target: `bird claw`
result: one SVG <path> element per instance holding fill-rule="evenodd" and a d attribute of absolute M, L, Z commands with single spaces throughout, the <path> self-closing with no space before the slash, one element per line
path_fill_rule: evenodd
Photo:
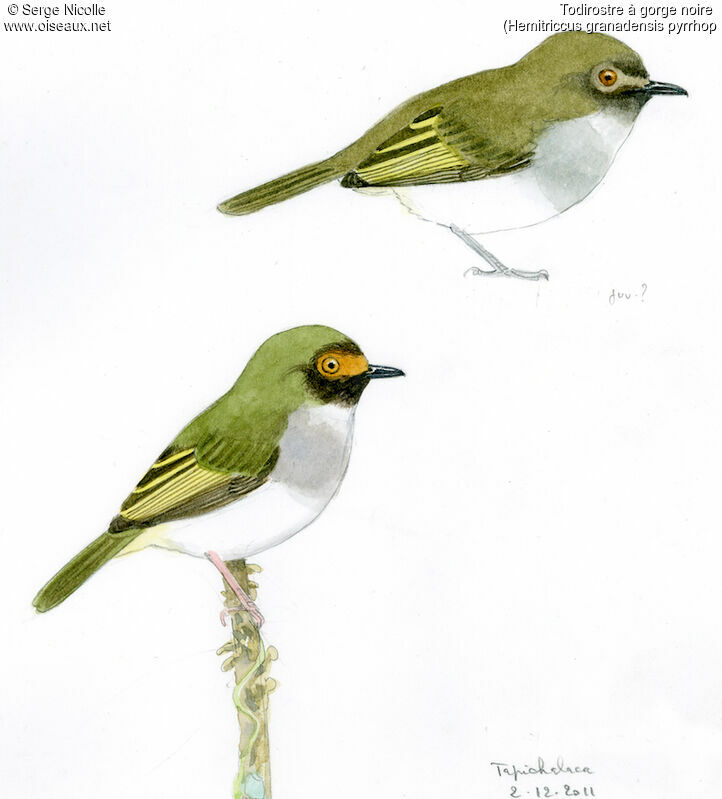
<path fill-rule="evenodd" d="M 228 608 L 224 608 L 220 613 L 220 620 L 223 626 L 227 626 L 227 622 L 233 613 L 245 611 L 251 616 L 251 618 L 258 629 L 261 628 L 265 621 L 264 617 L 255 605 L 247 608 L 243 606 L 239 605 Z"/>
<path fill-rule="evenodd" d="M 472 266 L 463 273 L 465 278 L 470 274 L 473 276 L 502 276 L 503 273 L 495 269 L 487 270 L 482 269 L 477 266 Z"/>
<path fill-rule="evenodd" d="M 543 269 L 535 272 L 527 272 L 513 269 L 509 271 L 513 276 L 528 280 L 537 281 L 542 280 L 549 281 L 549 275 L 548 271 Z"/>

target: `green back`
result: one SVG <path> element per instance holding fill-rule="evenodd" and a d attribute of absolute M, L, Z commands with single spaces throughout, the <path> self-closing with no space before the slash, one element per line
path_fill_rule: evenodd
<path fill-rule="evenodd" d="M 549 37 L 517 62 L 509 66 L 487 70 L 457 79 L 412 98 L 398 107 L 335 158 L 351 170 L 380 145 L 429 109 L 441 108 L 446 119 L 451 118 L 472 135 L 473 147 L 480 163 L 493 162 L 498 153 L 510 154 L 527 152 L 549 124 L 586 116 L 599 110 L 610 98 L 590 89 L 589 77 L 591 69 L 602 62 L 611 62 L 625 66 L 630 73 L 646 74 L 642 60 L 636 52 L 620 41 L 610 36 L 580 32 L 564 32 Z M 630 97 L 619 101 L 635 105 L 640 101 Z"/>

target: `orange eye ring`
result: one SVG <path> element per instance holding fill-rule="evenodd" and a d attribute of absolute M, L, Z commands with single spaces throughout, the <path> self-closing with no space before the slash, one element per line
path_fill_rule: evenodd
<path fill-rule="evenodd" d="M 332 356 L 327 356 L 322 358 L 319 364 L 319 370 L 322 374 L 330 376 L 337 374 L 341 366 L 339 360 Z"/>
<path fill-rule="evenodd" d="M 345 352 L 341 350 L 328 350 L 317 357 L 315 364 L 316 371 L 324 378 L 331 381 L 344 380 L 367 372 L 369 367 L 367 360 L 361 353 Z"/>
<path fill-rule="evenodd" d="M 614 70 L 606 68 L 600 71 L 598 75 L 598 78 L 601 84 L 606 87 L 610 87 L 614 86 L 618 78 L 617 74 Z"/>

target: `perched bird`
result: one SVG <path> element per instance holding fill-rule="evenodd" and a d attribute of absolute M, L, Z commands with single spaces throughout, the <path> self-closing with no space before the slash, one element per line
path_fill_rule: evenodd
<path fill-rule="evenodd" d="M 57 606 L 111 558 L 150 546 L 160 547 L 210 559 L 233 589 L 242 605 L 260 626 L 264 618 L 227 569 L 224 561 L 248 557 L 280 543 L 309 525 L 335 495 L 344 477 L 350 454 L 356 406 L 366 386 L 372 379 L 402 376 L 403 372 L 392 367 L 370 365 L 357 344 L 336 330 L 322 326 L 302 326 L 274 335 L 261 345 L 231 389 L 186 426 L 142 478 L 105 531 L 58 572 L 38 593 L 32 602 L 40 613 Z"/>
<path fill-rule="evenodd" d="M 485 71 L 452 81 L 416 96 L 396 108 L 352 144 L 324 161 L 317 162 L 233 197 L 217 206 L 221 212 L 231 215 L 249 214 L 337 178 L 343 186 L 363 193 L 392 195 L 418 217 L 448 227 L 492 266 L 481 273 L 533 279 L 548 278 L 546 271 L 528 272 L 507 268 L 470 235 L 533 225 L 557 215 L 586 197 L 604 176 L 646 102 L 654 95 L 687 95 L 680 86 L 651 80 L 639 55 L 623 43 L 607 35 L 565 31 L 548 38 L 513 65 Z"/>

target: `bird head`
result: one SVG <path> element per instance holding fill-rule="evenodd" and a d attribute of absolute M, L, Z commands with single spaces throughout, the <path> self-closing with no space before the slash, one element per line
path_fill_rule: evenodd
<path fill-rule="evenodd" d="M 290 412 L 304 405 L 335 404 L 354 407 L 371 380 L 401 376 L 403 372 L 396 368 L 370 364 L 357 344 L 339 331 L 326 326 L 310 325 L 286 330 L 271 337 L 262 344 L 251 359 L 233 389 L 243 394 L 246 401 L 276 404 Z"/>
<path fill-rule="evenodd" d="M 607 35 L 575 31 L 556 34 L 548 38 L 525 56 L 515 66 L 538 83 L 539 91 L 546 94 L 551 102 L 563 102 L 569 105 L 592 106 L 600 110 L 614 106 L 638 111 L 653 95 L 687 95 L 686 90 L 674 84 L 651 80 L 640 56 L 621 41 Z"/>

